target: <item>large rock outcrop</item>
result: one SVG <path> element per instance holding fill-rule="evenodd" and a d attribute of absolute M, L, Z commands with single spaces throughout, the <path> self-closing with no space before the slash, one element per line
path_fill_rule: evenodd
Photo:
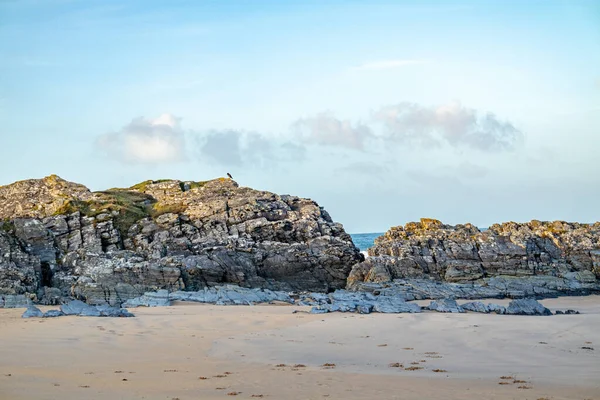
<path fill-rule="evenodd" d="M 565 293 L 575 294 L 600 291 L 600 223 L 590 224 L 569 223 L 560 221 L 550 222 L 506 223 L 493 225 L 488 230 L 482 231 L 470 224 L 450 226 L 433 219 L 423 219 L 393 228 L 375 240 L 375 245 L 369 249 L 367 261 L 355 265 L 348 279 L 348 288 L 372 290 L 381 287 L 392 288 L 385 283 L 395 282 L 395 288 L 407 288 L 415 296 L 415 281 L 426 291 L 428 286 L 436 286 L 431 297 L 437 297 L 434 291 L 459 292 L 467 290 L 495 297 L 549 296 Z M 426 284 L 428 281 L 442 283 L 437 285 Z"/>
<path fill-rule="evenodd" d="M 91 192 L 83 186 L 52 176 L 43 179 L 18 182 L 0 188 L 0 295 L 26 295 L 41 303 L 56 304 L 63 297 L 75 297 L 93 304 L 119 304 L 153 289 L 196 290 L 225 283 L 269 289 L 328 291 L 344 287 L 352 265 L 362 260 L 362 256 L 340 224 L 334 222 L 326 211 L 311 200 L 240 187 L 232 180 L 222 178 L 205 182 L 147 181 L 127 189 L 113 189 L 102 192 Z"/>

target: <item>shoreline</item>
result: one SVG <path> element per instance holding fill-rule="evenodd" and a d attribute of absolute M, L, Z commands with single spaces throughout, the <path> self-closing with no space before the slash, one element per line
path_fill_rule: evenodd
<path fill-rule="evenodd" d="M 600 296 L 570 297 L 545 300 L 544 305 L 551 309 L 574 308 L 583 311 L 581 315 L 556 316 L 551 318 L 478 314 L 444 314 L 432 312 L 417 314 L 376 314 L 364 315 L 336 313 L 320 315 L 291 312 L 309 308 L 289 305 L 266 305 L 238 307 L 188 303 L 180 303 L 167 307 L 135 309 L 136 318 L 107 318 L 67 317 L 55 319 L 20 319 L 20 309 L 0 309 L 0 399 L 175 399 L 229 399 L 234 391 L 240 399 L 262 394 L 265 398 L 330 398 L 359 399 L 373 396 L 394 399 L 479 399 L 546 398 L 550 399 L 595 398 L 599 397 L 600 351 L 580 349 L 599 346 L 594 341 L 600 326 Z M 500 384 L 500 376 L 512 376 L 523 383 Z M 412 371 L 388 366 L 396 362 L 421 368 Z M 325 363 L 335 364 L 335 368 L 323 369 Z"/>

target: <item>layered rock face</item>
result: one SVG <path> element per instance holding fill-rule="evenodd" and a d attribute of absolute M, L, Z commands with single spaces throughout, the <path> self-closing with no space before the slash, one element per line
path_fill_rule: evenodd
<path fill-rule="evenodd" d="M 370 258 L 354 267 L 348 279 L 348 287 L 353 288 L 366 288 L 369 284 L 390 282 L 396 280 L 406 286 L 408 281 L 430 280 L 445 283 L 461 283 L 456 287 L 462 290 L 468 286 L 479 292 L 496 296 L 504 288 L 508 293 L 523 291 L 523 295 L 551 294 L 547 291 L 562 293 L 600 290 L 600 223 L 590 224 L 533 221 L 521 224 L 512 222 L 494 225 L 484 232 L 470 224 L 450 226 L 433 219 L 422 219 L 420 221 L 393 228 L 375 240 L 375 245 L 368 250 Z"/>
<path fill-rule="evenodd" d="M 311 200 L 239 187 L 236 182 L 223 178 L 205 182 L 147 181 L 128 189 L 114 189 L 102 192 L 91 192 L 83 186 L 52 176 L 43 179 L 20 182 L 0 188 L 0 291 L 0 295 L 26 294 L 34 300 L 50 304 L 57 303 L 65 296 L 80 298 L 92 304 L 119 304 L 153 289 L 193 290 L 225 283 L 279 290 L 299 290 L 330 291 L 344 286 L 352 266 L 363 259 L 340 223 L 333 222 L 328 213 Z"/>

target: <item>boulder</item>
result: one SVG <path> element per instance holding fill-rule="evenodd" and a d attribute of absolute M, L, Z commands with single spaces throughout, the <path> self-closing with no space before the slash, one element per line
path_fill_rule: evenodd
<path fill-rule="evenodd" d="M 26 310 L 22 315 L 22 319 L 23 318 L 42 317 L 44 314 L 41 310 L 33 305 L 29 305 Z"/>
<path fill-rule="evenodd" d="M 432 311 L 435 311 L 445 313 L 464 313 L 465 309 L 457 304 L 456 300 L 452 299 L 443 299 L 437 300 L 431 302 L 427 308 Z"/>
<path fill-rule="evenodd" d="M 169 297 L 169 294 L 167 290 L 160 290 L 156 292 L 146 292 L 141 296 L 136 298 L 130 299 L 124 302 L 123 307 L 131 308 L 140 306 L 149 307 L 170 306 L 171 304 Z"/>
<path fill-rule="evenodd" d="M 88 316 L 97 317 L 101 315 L 100 311 L 95 307 L 89 305 L 79 300 L 73 300 L 68 303 L 60 306 L 60 311 L 65 315 L 69 315 Z"/>
<path fill-rule="evenodd" d="M 59 317 L 65 315 L 62 311 L 58 310 L 49 310 L 45 312 L 42 317 L 44 318 L 48 318 Z"/>
<path fill-rule="evenodd" d="M 491 311 L 490 310 L 484 303 L 476 301 L 478 302 L 469 302 L 461 305 L 461 309 L 468 311 L 482 313 L 488 313 Z"/>
<path fill-rule="evenodd" d="M 134 317 L 134 315 L 127 310 L 122 308 L 114 307 L 107 305 L 99 305 L 95 307 L 100 313 L 100 317 L 117 317 L 121 318 L 126 317 Z"/>
<path fill-rule="evenodd" d="M 515 315 L 552 315 L 552 312 L 536 300 L 531 298 L 525 299 L 518 299 L 511 301 L 506 309 L 506 314 Z"/>

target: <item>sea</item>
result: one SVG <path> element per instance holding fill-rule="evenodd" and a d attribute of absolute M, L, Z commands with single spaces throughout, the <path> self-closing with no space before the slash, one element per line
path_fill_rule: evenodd
<path fill-rule="evenodd" d="M 366 233 L 350 234 L 355 245 L 359 248 L 361 252 L 366 252 L 368 248 L 372 247 L 374 243 L 375 238 L 384 234 L 382 231 L 377 233 Z"/>

